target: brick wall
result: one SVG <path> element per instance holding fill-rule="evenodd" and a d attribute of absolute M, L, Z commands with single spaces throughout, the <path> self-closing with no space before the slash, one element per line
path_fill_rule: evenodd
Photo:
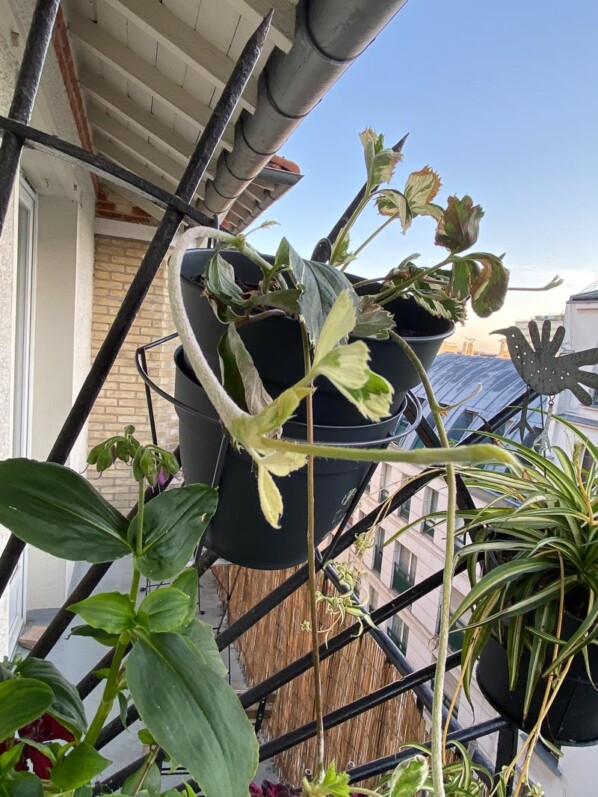
<path fill-rule="evenodd" d="M 127 424 L 134 424 L 138 439 L 148 443 L 151 439 L 148 419 L 144 385 L 135 368 L 134 354 L 137 347 L 173 332 L 169 309 L 166 279 L 166 268 L 163 264 L 132 327 L 107 381 L 96 403 L 89 422 L 89 448 L 114 434 L 121 433 Z M 94 276 L 94 295 L 92 333 L 92 358 L 96 353 L 104 338 L 147 248 L 147 243 L 116 237 L 96 236 Z M 123 464 L 119 464 L 93 483 L 106 498 L 125 513 L 136 502 L 136 490 L 129 468 Z M 178 343 L 174 342 L 148 352 L 148 367 L 153 378 L 170 393 L 174 387 L 173 353 Z M 154 396 L 159 444 L 171 450 L 176 446 L 178 437 L 177 420 L 173 407 L 161 398 Z M 89 471 L 89 478 L 95 478 L 95 472 Z"/>

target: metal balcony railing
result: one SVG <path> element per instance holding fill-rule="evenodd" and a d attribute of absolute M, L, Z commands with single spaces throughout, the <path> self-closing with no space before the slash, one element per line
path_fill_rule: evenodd
<path fill-rule="evenodd" d="M 28 126 L 48 47 L 59 0 L 37 0 L 25 49 L 25 58 L 16 81 L 10 117 L 0 117 L 0 131 L 4 137 L 0 151 L 0 231 L 3 226 L 22 150 L 25 145 L 48 152 L 130 189 L 166 210 L 105 340 L 50 452 L 49 461 L 65 463 L 86 421 L 179 226 L 185 218 L 200 224 L 216 223 L 188 204 L 231 118 L 246 81 L 262 51 L 267 27 L 262 25 L 249 40 L 199 140 L 175 194 L 171 194 L 105 158 Z M 393 638 L 377 627 L 436 589 L 444 582 L 442 570 L 415 584 L 395 566 L 392 585 L 401 593 L 371 614 L 372 626 L 365 629 L 382 649 L 388 662 L 397 669 L 397 679 L 374 691 L 325 715 L 324 728 L 331 729 L 411 689 L 423 706 L 430 709 L 433 697 L 429 687 L 436 666 L 432 664 L 414 671 Z M 336 589 L 341 588 L 331 560 L 349 548 L 360 534 L 405 505 L 437 475 L 437 471 L 424 471 L 401 488 L 383 508 L 378 507 L 347 530 L 343 523 L 330 546 L 319 556 L 317 566 Z M 308 580 L 308 566 L 304 565 L 216 636 L 219 650 L 228 648 Z M 90 595 L 110 568 L 110 564 L 92 564 L 45 630 L 29 655 L 42 659 L 50 653 L 73 619 L 68 607 Z M 450 722 L 448 740 L 466 743 L 499 731 L 496 771 L 512 759 L 518 742 L 518 732 L 507 719 L 498 718 L 462 729 L 453 718 Z M 306 654 L 274 673 L 242 694 L 241 703 L 246 708 L 259 703 L 312 667 L 312 654 Z M 317 735 L 314 721 L 261 744 L 260 760 L 264 761 Z M 352 784 L 387 772 L 413 753 L 407 750 L 353 767 L 349 772 Z M 11 536 L 0 558 L 0 594 L 7 587 L 25 545 Z M 318 649 L 322 661 L 355 641 L 363 630 L 358 622 L 327 639 Z M 96 743 L 100 750 L 139 719 L 134 705 L 122 720 L 118 716 L 105 727 Z M 520 407 L 536 395 L 527 390 L 485 423 L 485 431 L 494 431 L 520 412 Z M 109 665 L 113 652 L 109 651 L 76 686 L 83 699 L 102 683 L 95 673 Z M 118 790 L 126 778 L 142 765 L 143 759 L 132 762 L 104 782 L 101 787 Z M 422 445 L 437 448 L 441 443 L 425 418 L 416 429 Z M 216 555 L 206 551 L 194 564 L 199 578 L 216 562 Z M 460 508 L 473 508 L 473 502 L 463 482 L 458 480 L 457 495 Z M 485 438 L 483 432 L 470 433 L 461 444 L 472 444 Z M 459 666 L 459 653 L 451 653 L 446 661 L 448 671 Z M 374 554 L 374 562 L 381 566 L 382 548 Z M 416 418 L 414 408 L 405 411 L 410 423 Z M 151 501 L 155 494 L 149 489 L 144 500 Z M 488 765 L 478 752 L 474 757 Z M 138 509 L 131 507 L 130 518 Z"/>

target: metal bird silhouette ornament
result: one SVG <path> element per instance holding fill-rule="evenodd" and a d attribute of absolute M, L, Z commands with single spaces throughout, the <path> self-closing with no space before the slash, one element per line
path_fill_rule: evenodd
<path fill-rule="evenodd" d="M 547 320 L 543 322 L 541 336 L 536 322 L 531 320 L 528 326 L 531 341 L 531 345 L 518 327 L 514 326 L 496 331 L 492 334 L 502 334 L 506 336 L 508 349 L 514 366 L 525 383 L 533 390 L 542 395 L 553 396 L 568 388 L 584 406 L 592 405 L 592 396 L 582 385 L 598 390 L 598 374 L 583 370 L 581 366 L 598 364 L 598 348 L 557 356 L 565 335 L 565 327 L 559 326 L 551 340 L 551 322 Z"/>
<path fill-rule="evenodd" d="M 519 328 L 515 326 L 499 330 L 492 334 L 502 334 L 506 336 L 507 345 L 514 367 L 528 387 L 541 395 L 550 397 L 543 428 L 532 444 L 535 449 L 545 456 L 550 448 L 549 428 L 552 418 L 555 396 L 568 388 L 585 407 L 592 404 L 592 395 L 581 385 L 585 385 L 595 390 L 598 389 L 598 374 L 581 369 L 585 365 L 595 365 L 598 361 L 598 348 L 557 356 L 565 335 L 565 327 L 558 326 L 551 339 L 551 322 L 547 320 L 543 322 L 541 336 L 536 321 L 530 321 L 528 326 L 531 346 Z M 526 432 L 534 432 L 528 421 L 529 395 L 522 407 L 518 428 L 522 441 Z"/>

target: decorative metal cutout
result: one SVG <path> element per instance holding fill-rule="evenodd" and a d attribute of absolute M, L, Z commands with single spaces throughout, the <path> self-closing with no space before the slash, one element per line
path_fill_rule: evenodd
<path fill-rule="evenodd" d="M 557 353 L 561 346 L 565 335 L 565 327 L 559 326 L 551 340 L 551 322 L 547 320 L 543 323 L 541 336 L 536 322 L 531 320 L 528 326 L 531 340 L 531 345 L 527 340 L 519 328 L 514 326 L 496 331 L 506 336 L 508 348 L 514 367 L 527 385 L 541 395 L 553 396 L 568 388 L 584 406 L 592 405 L 592 397 L 582 384 L 598 391 L 598 374 L 583 370 L 581 366 L 598 364 L 598 348 L 558 356 Z"/>

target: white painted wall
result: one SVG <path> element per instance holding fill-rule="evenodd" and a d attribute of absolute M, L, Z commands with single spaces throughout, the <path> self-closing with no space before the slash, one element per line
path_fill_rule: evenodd
<path fill-rule="evenodd" d="M 14 238 L 15 220 L 15 207 L 11 202 L 0 241 L 0 318 L 0 340 L 5 342 L 0 348 L 0 460 L 10 455 L 11 437 L 12 432 L 11 425 L 12 355 L 12 345 L 6 345 L 6 341 L 13 341 L 13 277 L 15 265 L 15 242 Z M 16 62 L 11 56 L 11 46 L 0 30 L 0 113 L 6 114 L 10 104 L 17 66 Z M 6 652 L 8 631 L 7 626 L 7 602 L 5 596 L 0 601 L 0 657 Z M 3 548 L 8 536 L 7 531 L 0 527 L 0 547 Z"/>
<path fill-rule="evenodd" d="M 35 320 L 32 448 L 35 457 L 45 458 L 88 369 L 90 354 L 95 196 L 91 179 L 85 170 L 71 167 L 49 155 L 25 151 L 20 166 L 39 196 L 38 282 L 34 299 L 36 307 Z M 7 114 L 19 61 L 21 57 L 35 0 L 0 0 L 0 113 Z M 33 125 L 75 143 L 80 143 L 53 48 L 50 44 L 32 119 Z M 73 565 L 32 551 L 29 566 L 29 609 L 60 606 L 68 592 Z M 14 315 L 12 296 L 15 261 L 15 231 L 11 212 L 0 245 L 0 334 L 5 341 L 13 339 Z M 10 456 L 10 399 L 12 391 L 12 346 L 1 346 L 0 351 L 0 459 Z M 73 451 L 68 464 L 77 469 L 83 469 L 87 445 L 85 429 Z M 6 606 L 0 601 L 0 656 L 6 652 Z M 4 544 L 6 532 L 0 529 L 0 546 Z"/>

